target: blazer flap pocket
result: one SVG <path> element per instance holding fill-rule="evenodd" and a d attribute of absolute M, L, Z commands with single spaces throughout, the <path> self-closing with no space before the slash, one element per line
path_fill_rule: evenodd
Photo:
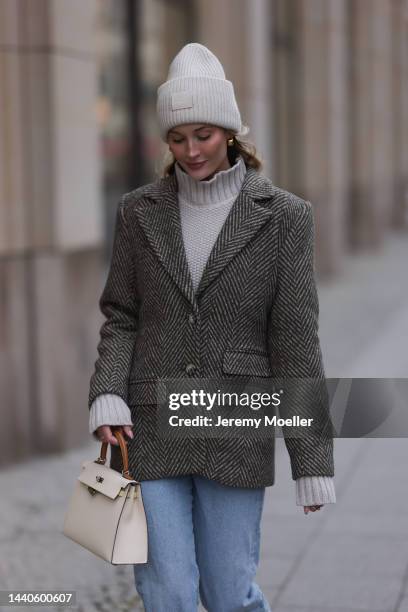
<path fill-rule="evenodd" d="M 153 379 L 149 380 L 137 379 L 130 379 L 128 387 L 128 404 L 132 405 L 143 404 L 158 404 L 159 388 L 159 382 Z"/>
<path fill-rule="evenodd" d="M 272 376 L 269 355 L 265 353 L 240 350 L 228 350 L 224 352 L 223 365 L 223 372 L 228 373 L 242 375 L 248 375 L 269 377 Z"/>

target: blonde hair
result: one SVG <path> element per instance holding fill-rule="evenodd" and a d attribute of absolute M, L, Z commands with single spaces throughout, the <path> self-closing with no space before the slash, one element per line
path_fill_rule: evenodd
<path fill-rule="evenodd" d="M 225 130 L 234 141 L 232 145 L 227 147 L 227 153 L 230 164 L 234 164 L 238 156 L 242 157 L 247 167 L 251 167 L 259 172 L 263 169 L 263 161 L 258 154 L 254 144 L 246 140 L 242 140 L 238 134 L 231 133 L 227 130 Z M 162 159 L 161 166 L 158 170 L 159 175 L 162 177 L 172 176 L 175 172 L 175 166 L 176 160 L 171 152 L 167 151 Z M 247 133 L 248 129 L 247 127 L 245 133 Z"/>

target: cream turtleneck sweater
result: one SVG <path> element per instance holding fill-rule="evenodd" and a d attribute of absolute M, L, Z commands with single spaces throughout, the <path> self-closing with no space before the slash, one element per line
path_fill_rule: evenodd
<path fill-rule="evenodd" d="M 176 163 L 175 170 L 178 186 L 178 196 L 184 245 L 194 289 L 196 291 L 206 263 L 223 224 L 241 188 L 246 172 L 246 166 L 241 156 L 236 164 L 229 169 L 217 172 L 210 180 L 199 181 L 193 178 L 188 174 Z"/>
<path fill-rule="evenodd" d="M 228 169 L 217 173 L 209 180 L 196 180 L 187 173 L 176 163 L 175 170 L 178 185 L 178 197 L 184 246 L 194 289 L 198 287 L 204 268 L 222 226 L 241 188 L 246 172 L 246 168 L 243 158 L 239 157 L 236 163 Z M 131 411 L 121 397 L 111 394 L 103 394 L 96 398 L 90 409 L 89 430 L 97 440 L 96 429 L 102 425 L 132 425 Z M 336 499 L 333 477 L 324 476 L 309 476 L 296 479 L 296 504 L 300 506 L 335 503 Z"/>

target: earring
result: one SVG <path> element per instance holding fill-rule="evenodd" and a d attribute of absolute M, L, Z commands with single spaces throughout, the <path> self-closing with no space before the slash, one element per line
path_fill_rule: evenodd
<path fill-rule="evenodd" d="M 229 146 L 233 146 L 234 144 L 234 138 L 231 138 L 227 140 L 227 145 Z"/>

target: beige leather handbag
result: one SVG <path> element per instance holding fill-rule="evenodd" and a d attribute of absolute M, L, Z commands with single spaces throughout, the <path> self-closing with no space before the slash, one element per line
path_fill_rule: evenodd
<path fill-rule="evenodd" d="M 100 457 L 93 461 L 84 461 L 68 506 L 63 525 L 63 534 L 99 557 L 114 565 L 143 563 L 147 562 L 148 550 L 147 525 L 140 484 L 129 474 L 126 442 L 120 430 L 112 426 L 112 432 L 116 437 L 120 446 L 123 464 L 122 474 L 105 465 L 108 443 L 102 443 Z"/>

